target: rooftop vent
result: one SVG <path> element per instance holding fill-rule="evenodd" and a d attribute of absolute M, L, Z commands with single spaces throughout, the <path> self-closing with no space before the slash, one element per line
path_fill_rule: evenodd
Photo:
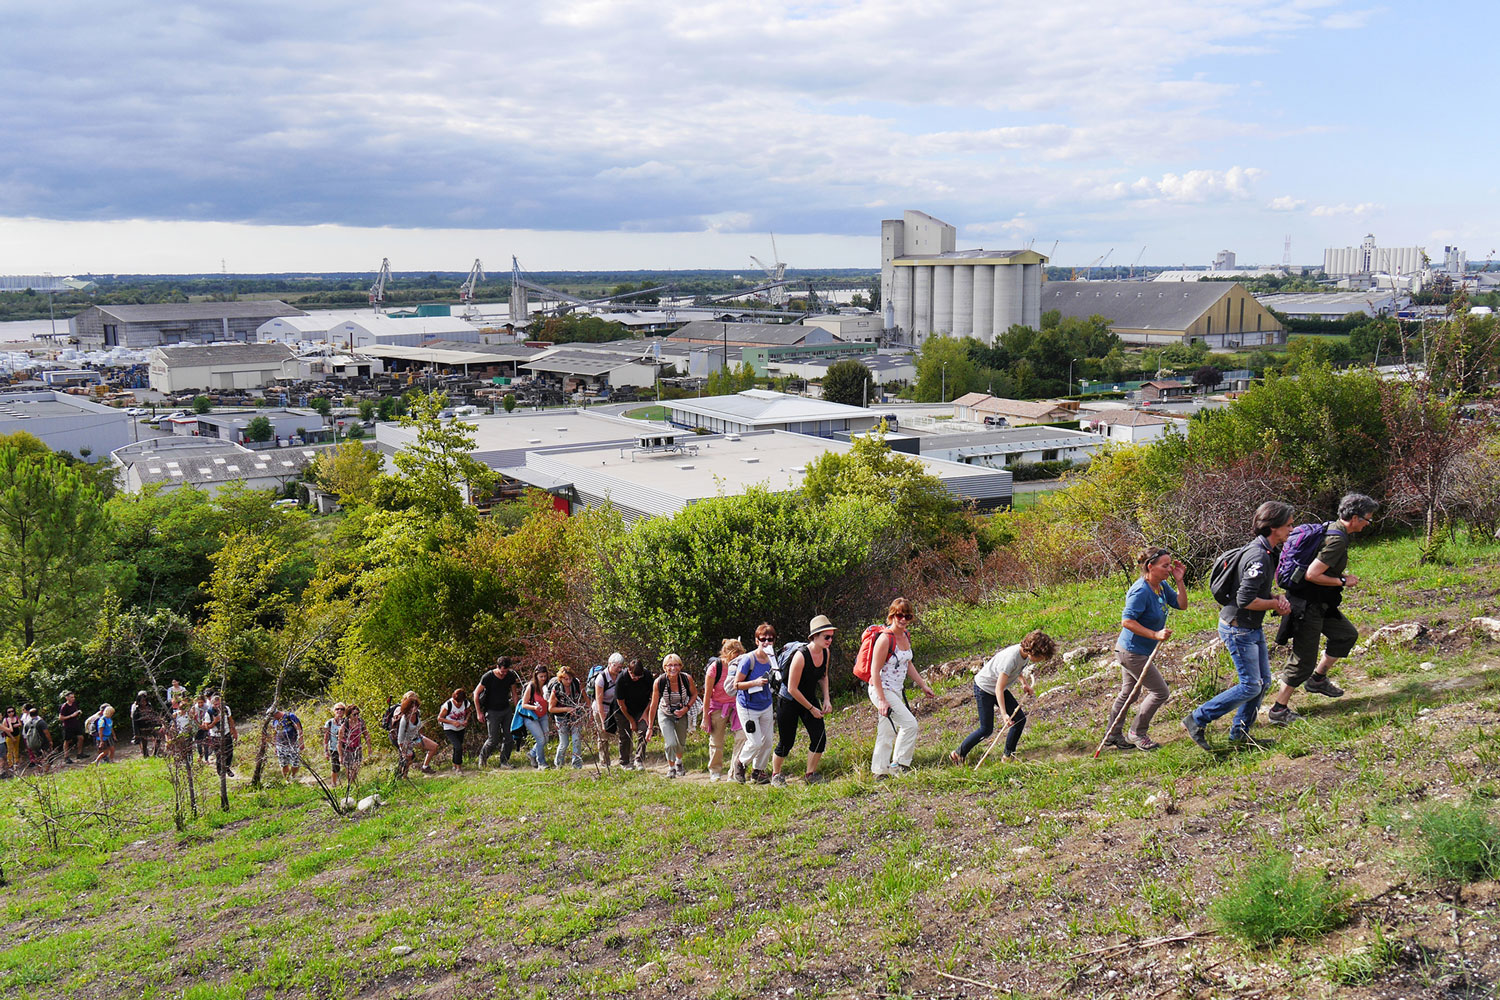
<path fill-rule="evenodd" d="M 696 469 L 694 464 L 680 464 L 678 467 L 681 470 L 688 471 Z"/>
<path fill-rule="evenodd" d="M 740 460 L 746 464 L 758 464 L 760 461 L 759 457 L 755 457 L 744 457 Z"/>

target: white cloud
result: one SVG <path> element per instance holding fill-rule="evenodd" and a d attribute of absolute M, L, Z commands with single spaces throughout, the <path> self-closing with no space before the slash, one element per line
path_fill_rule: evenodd
<path fill-rule="evenodd" d="M 1273 199 L 1266 205 L 1269 210 L 1277 212 L 1292 212 L 1300 210 L 1306 203 L 1306 200 L 1283 195 Z"/>
<path fill-rule="evenodd" d="M 1353 204 L 1341 203 L 1334 205 L 1317 205 L 1311 211 L 1311 216 L 1318 217 L 1363 216 L 1382 209 L 1383 205 L 1368 202 Z"/>

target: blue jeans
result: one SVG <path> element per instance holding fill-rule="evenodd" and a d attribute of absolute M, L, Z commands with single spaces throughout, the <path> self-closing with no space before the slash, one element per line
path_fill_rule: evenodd
<path fill-rule="evenodd" d="M 533 740 L 535 745 L 528 753 L 538 768 L 546 768 L 546 761 L 545 748 L 548 740 L 550 716 L 543 716 L 539 719 L 523 718 L 526 730 Z"/>
<path fill-rule="evenodd" d="M 582 766 L 581 739 L 584 726 L 582 722 L 576 722 L 564 715 L 552 716 L 558 740 L 553 764 L 559 768 L 563 766 L 565 754 L 571 739 L 571 758 L 574 768 Z"/>
<path fill-rule="evenodd" d="M 979 726 L 966 737 L 958 749 L 959 757 L 964 758 L 981 742 L 993 734 L 997 702 L 993 691 L 986 691 L 975 684 L 973 691 L 979 718 Z M 1006 736 L 1004 753 L 1010 754 L 1015 752 L 1025 726 L 1026 715 L 1008 689 L 1004 692 L 1006 712 L 1012 717 L 1012 725 Z"/>
<path fill-rule="evenodd" d="M 1238 708 L 1231 727 L 1231 738 L 1245 735 L 1254 723 L 1264 694 L 1271 682 L 1268 645 L 1262 629 L 1243 628 L 1219 622 L 1218 631 L 1230 654 L 1238 675 L 1239 684 L 1222 692 L 1195 710 L 1190 717 L 1197 726 L 1204 726 Z"/>

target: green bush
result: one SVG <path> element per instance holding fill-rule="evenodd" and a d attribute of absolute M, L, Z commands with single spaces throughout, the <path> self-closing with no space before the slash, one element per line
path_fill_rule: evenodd
<path fill-rule="evenodd" d="M 1330 882 L 1325 872 L 1293 872 L 1290 858 L 1284 854 L 1270 853 L 1252 862 L 1247 870 L 1239 872 L 1230 888 L 1213 904 L 1211 911 L 1222 932 L 1252 947 L 1268 944 L 1285 938 L 1310 939 L 1343 924 L 1347 918 L 1345 906 L 1349 893 Z"/>
<path fill-rule="evenodd" d="M 1417 828 L 1423 844 L 1415 858 L 1417 870 L 1435 880 L 1464 882 L 1500 877 L 1500 830 L 1483 805 L 1471 802 L 1460 805 L 1444 804 L 1431 808 L 1418 821 Z"/>
<path fill-rule="evenodd" d="M 1032 463 L 1020 463 L 1006 468 L 1012 473 L 1014 482 L 1022 482 L 1055 479 L 1074 467 L 1074 462 L 1067 460 L 1057 460 Z"/>
<path fill-rule="evenodd" d="M 591 611 L 622 648 L 659 661 L 665 653 L 676 651 L 691 665 L 717 653 L 723 637 L 750 636 L 759 622 L 770 621 L 784 640 L 804 637 L 808 619 L 826 613 L 840 626 L 844 646 L 857 642 L 858 633 L 893 596 L 891 578 L 909 543 L 889 504 L 845 495 L 814 506 L 796 493 L 776 494 L 758 487 L 741 496 L 704 499 L 675 515 L 638 522 L 613 551 L 603 553 Z M 836 657 L 847 682 L 851 649 Z"/>

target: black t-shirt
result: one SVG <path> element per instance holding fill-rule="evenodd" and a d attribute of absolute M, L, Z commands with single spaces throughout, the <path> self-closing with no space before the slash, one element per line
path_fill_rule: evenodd
<path fill-rule="evenodd" d="M 70 705 L 65 702 L 60 705 L 59 717 L 65 732 L 72 733 L 82 733 L 84 729 L 84 718 L 81 707 L 76 704 Z"/>
<path fill-rule="evenodd" d="M 487 670 L 480 679 L 477 686 L 479 690 L 478 704 L 483 711 L 499 710 L 509 707 L 512 702 L 512 691 L 518 681 L 515 671 L 507 670 L 503 677 L 497 677 L 493 670 Z"/>
<path fill-rule="evenodd" d="M 649 708 L 652 696 L 654 678 L 649 671 L 643 671 L 639 679 L 634 679 L 627 670 L 621 673 L 616 686 L 616 695 L 617 703 L 623 706 L 627 715 L 638 718 Z"/>

